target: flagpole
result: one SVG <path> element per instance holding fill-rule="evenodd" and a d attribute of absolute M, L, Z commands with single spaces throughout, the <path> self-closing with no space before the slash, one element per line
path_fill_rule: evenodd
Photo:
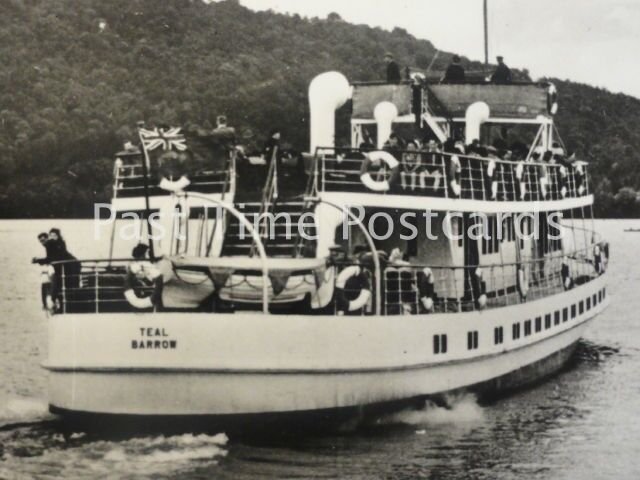
<path fill-rule="evenodd" d="M 138 133 L 140 141 L 140 146 L 144 156 L 142 164 L 145 205 L 145 214 L 147 226 L 147 230 L 149 245 L 149 252 L 151 261 L 155 260 L 155 255 L 154 248 L 152 226 L 151 228 L 150 217 L 151 214 L 150 207 L 148 181 L 148 171 L 150 167 L 149 157 L 145 147 L 141 132 L 141 128 L 144 128 L 144 122 L 140 120 L 137 124 Z"/>

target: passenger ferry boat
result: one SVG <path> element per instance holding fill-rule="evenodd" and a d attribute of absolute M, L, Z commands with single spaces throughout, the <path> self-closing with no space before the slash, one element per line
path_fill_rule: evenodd
<path fill-rule="evenodd" d="M 251 199 L 242 188 L 242 181 L 258 175 L 231 150 L 224 156 L 224 169 L 201 169 L 187 181 L 164 178 L 163 189 L 150 179 L 153 166 L 144 134 L 140 144 L 116 155 L 111 252 L 107 259 L 82 260 L 79 279 L 60 279 L 60 308 L 50 316 L 48 360 L 50 410 L 71 419 L 120 416 L 162 418 L 213 417 L 213 421 L 317 413 L 335 413 L 388 406 L 460 391 L 495 393 L 529 384 L 559 370 L 569 357 L 589 322 L 609 304 L 605 282 L 608 247 L 592 229 L 592 197 L 586 163 L 565 161 L 554 121 L 558 99 L 552 84 L 441 84 L 415 80 L 398 84 L 350 83 L 339 72 L 326 72 L 309 84 L 311 146 L 302 168 L 290 174 L 286 190 L 285 166 L 276 160 L 269 162 L 259 196 Z M 479 147 L 467 154 L 461 144 L 489 145 L 517 134 L 532 141 L 520 159 L 502 159 Z M 351 148 L 335 146 L 335 111 L 349 102 L 351 110 Z M 434 140 L 419 150 L 385 144 L 390 134 L 406 130 Z M 140 241 L 153 247 L 151 259 L 129 258 L 130 248 Z M 123 230 L 139 229 L 120 255 Z M 130 220 L 129 215 L 157 213 L 157 222 Z M 176 148 L 184 146 L 178 130 L 172 130 Z M 164 226 L 162 239 L 149 238 Z M 150 130 L 160 137 L 168 130 Z M 159 148 L 172 149 L 167 139 Z"/>

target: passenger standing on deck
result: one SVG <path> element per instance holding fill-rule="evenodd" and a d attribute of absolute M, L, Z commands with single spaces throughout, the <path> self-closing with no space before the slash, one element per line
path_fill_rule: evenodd
<path fill-rule="evenodd" d="M 460 63 L 461 59 L 458 55 L 454 55 L 452 59 L 452 63 L 448 67 L 442 80 L 442 83 L 456 84 L 460 84 L 465 82 L 465 71 Z"/>
<path fill-rule="evenodd" d="M 46 256 L 41 258 L 34 257 L 31 262 L 41 265 L 47 265 L 47 270 L 43 270 L 41 276 L 41 297 L 43 308 L 48 309 L 53 308 L 51 293 L 52 289 L 52 274 L 53 268 L 48 265 L 52 262 L 51 257 L 52 244 L 49 240 L 47 232 L 41 232 L 37 238 L 41 245 L 45 248 Z"/>
<path fill-rule="evenodd" d="M 401 77 L 399 65 L 395 62 L 391 53 L 387 52 L 385 55 L 386 69 L 386 79 L 387 83 L 397 84 L 401 82 Z"/>
<path fill-rule="evenodd" d="M 512 83 L 512 76 L 511 71 L 507 65 L 503 61 L 503 56 L 497 56 L 498 65 L 496 69 L 491 78 L 491 82 L 497 84 L 503 84 L 503 85 Z"/>
<path fill-rule="evenodd" d="M 66 262 L 63 264 L 58 264 L 54 265 L 55 276 L 52 288 L 52 296 L 59 300 L 60 290 L 60 284 L 66 290 L 78 288 L 81 266 L 77 259 L 67 249 L 66 243 L 63 238 L 59 229 L 53 227 L 49 233 L 49 241 L 51 244 L 51 262 Z M 68 292 L 66 297 L 72 296 L 73 292 Z"/>
<path fill-rule="evenodd" d="M 275 185 L 274 195 L 277 197 L 279 178 L 282 167 L 280 142 L 281 138 L 281 134 L 280 129 L 276 128 L 271 130 L 269 137 L 265 143 L 263 150 L 263 156 L 267 164 L 267 169 L 271 169 L 271 163 L 275 161 L 274 170 L 274 176 L 273 180 Z"/>
<path fill-rule="evenodd" d="M 227 125 L 227 117 L 224 115 L 219 115 L 216 119 L 216 128 L 213 130 L 212 135 L 221 145 L 223 145 L 229 149 L 231 149 L 235 146 L 236 142 L 236 133 L 234 128 Z"/>

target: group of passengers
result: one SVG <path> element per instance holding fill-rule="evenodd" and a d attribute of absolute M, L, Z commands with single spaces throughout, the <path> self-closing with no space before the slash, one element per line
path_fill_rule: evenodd
<path fill-rule="evenodd" d="M 466 73 L 464 68 L 461 63 L 461 58 L 457 55 L 453 55 L 451 62 L 447 68 L 441 80 L 442 83 L 455 84 L 463 84 L 467 82 Z M 487 80 L 494 84 L 503 85 L 511 84 L 513 80 L 511 69 L 504 63 L 504 56 L 496 56 L 497 65 L 492 75 Z M 394 59 L 393 55 L 389 52 L 385 53 L 386 73 L 386 83 L 397 84 L 402 81 L 402 77 L 399 65 Z"/>
<path fill-rule="evenodd" d="M 530 152 L 530 147 L 518 140 L 508 145 L 503 138 L 495 139 L 491 145 L 485 145 L 476 140 L 467 145 L 460 139 L 450 138 L 443 143 L 428 138 L 421 141 L 415 138 L 403 139 L 397 132 L 392 132 L 382 148 L 401 162 L 398 171 L 393 173 L 389 180 L 393 187 L 404 192 L 425 192 L 431 195 L 443 196 L 446 188 L 450 197 L 461 196 L 461 189 L 463 164 L 468 173 L 463 176 L 471 184 L 468 188 L 484 191 L 484 198 L 494 200 L 526 199 L 527 193 L 533 194 L 532 189 L 539 186 L 539 199 L 549 199 L 552 193 L 549 186 L 552 182 L 550 165 L 558 166 L 553 171 L 559 194 L 564 198 L 569 191 L 568 175 L 571 170 L 574 174 L 576 192 L 581 196 L 584 192 L 584 173 L 580 162 L 576 162 L 574 153 L 569 154 L 556 142 L 549 151 L 538 146 Z M 360 151 L 374 150 L 374 146 L 367 141 L 360 145 Z M 474 162 L 474 158 L 481 158 L 482 162 Z M 471 194 L 471 198 L 477 199 L 478 195 Z M 374 168 L 382 166 L 374 164 Z"/>
<path fill-rule="evenodd" d="M 41 232 L 37 237 L 39 242 L 45 249 L 46 257 L 34 257 L 31 263 L 49 266 L 46 272 L 43 272 L 43 277 L 41 293 L 43 308 L 50 310 L 59 310 L 61 305 L 61 297 L 62 289 L 66 290 L 77 288 L 79 284 L 81 266 L 75 257 L 68 251 L 66 243 L 62 236 L 61 231 L 57 228 L 53 228 L 48 232 Z"/>

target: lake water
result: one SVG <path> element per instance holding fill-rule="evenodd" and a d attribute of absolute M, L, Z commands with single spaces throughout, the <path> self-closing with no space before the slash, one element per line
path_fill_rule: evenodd
<path fill-rule="evenodd" d="M 596 221 L 596 227 L 611 243 L 612 256 L 609 267 L 610 308 L 592 323 L 570 368 L 545 383 L 483 406 L 470 397 L 459 398 L 450 410 L 428 405 L 423 411 L 401 412 L 380 418 L 368 425 L 351 425 L 329 434 L 292 439 L 274 437 L 250 441 L 228 438 L 224 432 L 208 435 L 147 436 L 119 439 L 75 435 L 67 443 L 60 434 L 58 421 L 47 412 L 46 374 L 39 366 L 46 356 L 47 320 L 40 309 L 39 288 L 39 268 L 30 264 L 30 258 L 44 254 L 36 239 L 37 232 L 56 226 L 62 229 L 70 250 L 80 258 L 106 254 L 106 242 L 91 242 L 93 226 L 91 221 L 0 221 L 0 287 L 0 478 L 170 478 L 193 479 L 323 478 L 542 479 L 640 479 L 640 409 L 640 233 L 623 233 L 624 228 L 640 226 L 640 221 Z"/>

